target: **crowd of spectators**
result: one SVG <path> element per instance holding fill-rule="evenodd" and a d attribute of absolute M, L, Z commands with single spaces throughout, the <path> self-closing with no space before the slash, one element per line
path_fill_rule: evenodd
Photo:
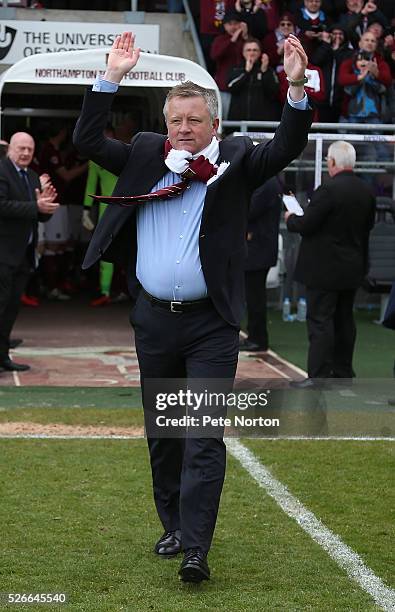
<path fill-rule="evenodd" d="M 235 120 L 275 120 L 279 118 L 279 110 L 286 97 L 287 83 L 283 67 L 284 41 L 291 32 L 299 37 L 309 57 L 306 89 L 315 105 L 315 121 L 377 123 L 391 121 L 395 114 L 394 78 L 395 74 L 395 1 L 385 0 L 200 0 L 200 38 L 208 70 L 214 77 L 221 92 L 224 118 Z"/>
<path fill-rule="evenodd" d="M 391 0 L 188 0 L 199 26 L 200 40 L 208 71 L 214 76 L 220 90 L 223 104 L 223 118 L 235 120 L 277 120 L 287 92 L 287 83 L 283 67 L 284 41 L 290 33 L 297 35 L 302 42 L 310 61 L 307 71 L 308 81 L 306 89 L 315 105 L 315 120 L 325 122 L 345 122 L 372 123 L 391 122 L 395 114 L 395 2 Z M 88 6 L 78 0 L 25 0 L 32 8 L 110 10 L 130 10 L 130 0 L 91 0 Z M 166 10 L 170 12 L 181 12 L 183 8 L 182 0 L 168 0 L 161 5 L 152 0 L 138 0 L 138 10 Z"/>

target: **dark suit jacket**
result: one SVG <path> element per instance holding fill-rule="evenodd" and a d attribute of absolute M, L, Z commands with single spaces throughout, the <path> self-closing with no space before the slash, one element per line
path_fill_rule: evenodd
<path fill-rule="evenodd" d="M 286 104 L 282 124 L 278 129 L 274 140 L 267 145 L 254 146 L 251 140 L 245 137 L 230 138 L 220 142 L 220 161 L 231 162 L 226 172 L 208 187 L 204 205 L 199 236 L 200 256 L 208 292 L 221 316 L 232 325 L 238 326 L 244 310 L 244 261 L 246 252 L 245 239 L 247 224 L 248 204 L 252 191 L 273 175 L 277 173 L 299 154 L 306 145 L 308 129 L 311 122 L 311 111 L 297 111 Z M 158 181 L 168 170 L 164 162 L 164 148 L 165 136 L 152 133 L 138 133 L 129 145 L 105 137 L 103 133 L 113 98 L 113 94 L 93 92 L 89 89 L 85 96 L 82 112 L 74 133 L 74 143 L 80 152 L 119 177 L 113 195 L 137 195 L 148 193 Z M 120 259 L 128 263 L 131 280 L 129 285 L 132 295 L 136 296 L 139 287 L 135 278 L 136 248 L 135 207 L 124 208 L 118 205 L 110 205 L 97 226 L 82 267 L 90 267 L 101 257 L 110 261 Z"/>
<path fill-rule="evenodd" d="M 302 237 L 294 278 L 310 288 L 333 291 L 358 288 L 367 271 L 369 233 L 374 224 L 375 198 L 368 184 L 359 178 L 351 171 L 345 171 L 336 175 L 315 191 L 303 217 L 291 215 L 286 223 L 289 231 L 301 233 Z"/>
<path fill-rule="evenodd" d="M 279 225 L 282 205 L 281 194 L 283 189 L 277 177 L 272 177 L 263 186 L 256 190 L 252 196 L 248 218 L 248 237 L 247 241 L 248 251 L 248 256 L 245 265 L 245 270 L 250 271 L 266 269 L 276 265 L 278 254 L 278 243 Z"/>
<path fill-rule="evenodd" d="M 37 238 L 37 220 L 46 220 L 49 216 L 39 215 L 36 200 L 32 200 L 23 181 L 12 162 L 7 158 L 3 158 L 0 162 L 0 262 L 16 267 L 22 263 L 28 246 L 31 233 L 33 232 L 33 247 Z M 28 175 L 33 195 L 35 188 L 40 188 L 39 177 L 33 170 L 27 169 Z"/>

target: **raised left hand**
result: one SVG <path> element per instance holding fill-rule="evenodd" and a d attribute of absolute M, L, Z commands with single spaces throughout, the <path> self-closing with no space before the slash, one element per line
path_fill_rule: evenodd
<path fill-rule="evenodd" d="M 287 76 L 292 80 L 298 80 L 303 79 L 308 61 L 307 56 L 299 39 L 291 33 L 284 42 L 284 70 Z"/>

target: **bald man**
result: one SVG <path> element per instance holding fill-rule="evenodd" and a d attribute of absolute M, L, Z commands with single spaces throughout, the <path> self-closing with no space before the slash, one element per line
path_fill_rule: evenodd
<path fill-rule="evenodd" d="M 43 177 L 41 185 L 39 176 L 29 168 L 34 153 L 35 145 L 33 138 L 28 133 L 18 132 L 11 137 L 6 157 L 0 161 L 0 371 L 24 371 L 29 369 L 28 365 L 16 363 L 9 358 L 9 348 L 10 334 L 18 313 L 20 298 L 30 271 L 34 268 L 35 258 L 35 247 L 37 239 L 37 221 L 47 221 L 58 207 L 56 200 L 56 192 L 47 177 Z"/>

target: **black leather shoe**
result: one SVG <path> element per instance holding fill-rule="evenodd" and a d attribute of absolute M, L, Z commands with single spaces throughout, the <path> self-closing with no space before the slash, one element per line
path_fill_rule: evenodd
<path fill-rule="evenodd" d="M 178 573 L 179 573 L 180 579 L 184 582 L 199 583 L 210 578 L 210 570 L 207 561 L 207 556 L 198 548 L 186 549 L 185 554 Z"/>
<path fill-rule="evenodd" d="M 30 366 L 25 364 L 19 364 L 13 361 L 9 358 L 6 359 L 0 362 L 0 370 L 7 371 L 25 371 L 30 370 Z"/>
<path fill-rule="evenodd" d="M 167 558 L 175 556 L 181 552 L 181 530 L 175 530 L 173 531 L 165 532 L 158 541 L 155 546 L 154 551 L 157 554 L 162 557 Z"/>
<path fill-rule="evenodd" d="M 239 351 L 254 352 L 264 352 L 268 350 L 268 346 L 263 346 L 248 340 L 244 340 L 239 343 Z"/>
<path fill-rule="evenodd" d="M 9 342 L 9 347 L 10 349 L 14 349 L 21 345 L 23 343 L 23 339 L 17 338 L 11 338 Z"/>

